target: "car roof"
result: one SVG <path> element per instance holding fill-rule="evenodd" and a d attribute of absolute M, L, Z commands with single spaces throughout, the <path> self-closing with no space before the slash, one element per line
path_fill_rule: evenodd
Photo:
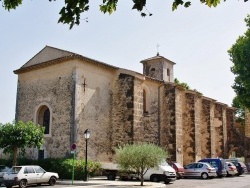
<path fill-rule="evenodd" d="M 233 164 L 234 166 L 234 163 L 229 161 L 224 162 L 228 164 Z"/>
<path fill-rule="evenodd" d="M 33 166 L 34 167 L 39 165 L 16 165 L 18 166 L 12 166 L 15 167 L 29 167 Z M 39 167 L 40 167 L 41 166 L 39 166 Z"/>

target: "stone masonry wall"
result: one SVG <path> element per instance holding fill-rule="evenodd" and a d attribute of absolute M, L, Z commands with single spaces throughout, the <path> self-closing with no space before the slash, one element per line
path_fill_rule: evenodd
<path fill-rule="evenodd" d="M 194 161 L 195 161 L 195 107 L 195 98 L 194 94 L 190 93 L 185 93 L 183 103 L 183 116 L 182 114 L 183 120 L 183 150 L 185 153 L 185 155 L 183 157 L 183 163 L 186 164 L 190 163 Z"/>
<path fill-rule="evenodd" d="M 161 93 L 161 103 L 160 101 L 161 107 L 160 106 L 161 111 L 160 116 L 161 117 L 160 121 L 161 129 L 161 137 L 160 144 L 163 148 L 167 150 L 170 156 L 171 160 L 175 161 L 176 159 L 176 125 L 175 112 L 176 108 L 175 104 L 176 90 L 176 86 L 171 84 L 165 84 L 162 86 Z"/>
<path fill-rule="evenodd" d="M 250 138 L 250 113 L 248 109 L 245 109 L 245 128 L 244 133 L 245 131 L 245 136 Z"/>
<path fill-rule="evenodd" d="M 210 124 L 210 105 L 211 101 L 210 100 L 202 99 L 201 117 L 200 131 L 201 137 L 200 136 L 201 150 L 201 158 L 207 158 L 211 156 L 211 141 Z"/>
<path fill-rule="evenodd" d="M 235 126 L 235 122 L 234 109 L 229 109 L 229 107 L 226 111 L 227 123 L 227 136 L 228 140 L 227 144 L 228 150 L 228 156 L 224 156 L 227 157 L 229 157 L 234 151 L 236 155 L 237 156 L 244 156 L 245 146 L 245 139 L 244 135 L 241 134 L 239 130 L 237 130 Z"/>
<path fill-rule="evenodd" d="M 134 142 L 148 142 L 158 144 L 160 135 L 158 119 L 158 111 L 159 111 L 158 107 L 159 103 L 158 98 L 158 85 L 159 84 L 148 81 L 144 81 L 137 78 L 136 80 L 135 78 L 135 85 L 134 94 L 135 98 L 134 103 L 135 107 L 134 112 Z M 148 112 L 144 114 L 143 109 L 143 90 L 147 91 L 146 92 L 146 98 L 148 108 Z"/>
<path fill-rule="evenodd" d="M 46 104 L 51 108 L 52 124 L 51 135 L 45 137 L 45 142 L 44 147 L 45 153 L 45 157 L 60 157 L 69 156 L 70 150 L 70 146 L 73 142 L 77 142 L 77 154 L 81 159 L 85 154 L 85 141 L 83 135 L 84 130 L 88 127 L 91 131 L 91 137 L 89 141 L 89 155 L 92 160 L 108 161 L 112 161 L 116 147 L 127 143 L 144 142 L 149 142 L 157 144 L 168 151 L 170 156 L 171 160 L 180 162 L 184 165 L 195 161 L 199 158 L 211 157 L 215 156 L 222 157 L 228 157 L 225 148 L 228 148 L 229 154 L 235 151 L 237 156 L 250 155 L 243 150 L 248 142 L 245 138 L 235 127 L 234 109 L 226 108 L 223 104 L 215 103 L 214 100 L 204 97 L 198 96 L 195 92 L 183 90 L 174 84 L 142 79 L 134 76 L 105 68 L 96 68 L 96 65 L 80 64 L 77 60 L 69 63 L 66 62 L 59 65 L 36 70 L 19 75 L 17 106 L 17 119 L 25 121 L 36 121 L 36 111 L 41 104 Z M 143 90 L 145 86 L 147 88 L 148 100 L 148 113 L 143 115 Z M 29 149 L 27 155 L 37 158 L 37 149 Z"/>
<path fill-rule="evenodd" d="M 139 142 L 144 140 L 144 133 L 143 116 L 143 81 L 137 78 L 134 81 L 134 127 L 133 129 L 134 133 L 134 137 L 133 139 L 135 143 L 138 142 Z"/>
<path fill-rule="evenodd" d="M 113 100 L 112 119 L 111 131 L 110 139 L 113 153 L 114 155 L 115 148 L 118 146 L 128 143 L 133 143 L 133 125 L 134 117 L 133 113 L 134 109 L 134 77 L 126 74 L 120 74 L 118 79 L 116 82 L 115 90 L 113 94 Z"/>
<path fill-rule="evenodd" d="M 144 115 L 142 118 L 142 122 L 144 129 L 142 133 L 141 131 L 141 135 L 143 132 L 144 137 L 143 141 L 153 143 L 157 145 L 159 144 L 159 140 L 161 136 L 159 120 L 158 118 L 159 106 L 158 95 L 159 89 L 157 84 L 148 83 L 148 92 L 149 97 L 148 104 L 148 114 L 144 114 Z"/>
<path fill-rule="evenodd" d="M 72 104 L 71 106 L 72 98 L 72 91 L 73 85 L 71 72 L 64 69 L 61 74 L 54 76 L 53 67 L 52 70 L 48 70 L 47 72 L 42 72 L 39 70 L 25 74 L 19 76 L 19 82 L 17 104 L 17 119 L 24 121 L 37 121 L 34 119 L 36 112 L 38 106 L 44 103 L 48 104 L 52 110 L 51 114 L 52 116 L 52 129 L 51 131 L 52 135 L 48 137 L 45 137 L 45 145 L 44 143 L 45 155 L 47 157 L 59 157 L 68 155 L 69 151 L 68 147 L 70 144 L 70 128 L 72 113 Z M 29 149 L 27 155 L 36 158 L 37 156 L 37 149 Z M 63 69 L 63 65 L 61 68 Z"/>
<path fill-rule="evenodd" d="M 113 152 L 111 144 L 111 129 L 112 125 L 111 122 L 112 116 L 113 94 L 112 90 L 113 90 L 115 80 L 116 72 L 102 67 L 96 68 L 96 66 L 85 64 L 79 64 L 77 68 L 76 90 L 76 94 L 75 101 L 76 101 L 75 108 L 76 113 L 75 118 L 75 139 L 77 146 L 77 157 L 81 158 L 85 157 L 85 150 L 86 142 L 84 138 L 84 130 L 89 129 L 91 134 L 88 143 L 88 157 L 92 160 L 103 161 L 107 161 L 111 160 L 112 152 Z"/>
<path fill-rule="evenodd" d="M 144 74 L 156 79 L 161 80 L 163 80 L 163 66 L 162 64 L 157 62 L 158 61 L 154 61 L 150 62 L 147 62 L 147 66 L 144 66 Z M 151 70 L 154 69 L 154 71 Z"/>
<path fill-rule="evenodd" d="M 215 104 L 214 117 L 214 127 L 215 135 L 215 156 L 223 158 L 224 152 L 224 145 L 223 128 L 223 105 L 217 104 Z"/>
<path fill-rule="evenodd" d="M 175 87 L 175 97 L 176 95 L 175 102 L 176 111 L 175 109 L 176 130 L 176 159 L 171 159 L 175 161 L 176 161 L 181 164 L 183 164 L 183 153 L 184 155 L 183 146 L 183 130 L 182 107 L 183 93 L 183 89 L 178 87 Z"/>
<path fill-rule="evenodd" d="M 202 103 L 201 96 L 196 93 L 195 94 L 194 99 L 195 105 L 194 103 L 195 113 L 195 161 L 199 161 L 201 158 L 201 137 L 202 137 L 200 129 L 201 125 L 201 110 L 202 106 L 201 105 Z"/>

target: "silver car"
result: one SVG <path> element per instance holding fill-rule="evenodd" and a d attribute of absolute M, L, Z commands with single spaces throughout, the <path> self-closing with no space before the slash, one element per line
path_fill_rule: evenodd
<path fill-rule="evenodd" d="M 56 182 L 59 177 L 57 173 L 50 172 L 46 172 L 44 169 L 39 166 L 13 166 L 12 168 L 7 171 L 8 172 L 4 174 L 4 182 L 3 180 L 4 185 L 8 188 L 11 188 L 12 186 L 19 185 L 20 188 L 24 188 L 28 185 L 31 184 L 35 184 L 39 185 L 44 184 L 48 184 L 52 186 L 55 185 Z"/>
<path fill-rule="evenodd" d="M 231 162 L 225 162 L 226 172 L 227 170 L 227 176 L 233 176 L 237 174 L 238 172 L 236 166 Z"/>
<path fill-rule="evenodd" d="M 204 179 L 213 178 L 217 176 L 216 169 L 209 164 L 210 163 L 200 162 L 195 162 L 197 163 L 192 163 L 187 165 L 184 167 L 184 171 L 183 178 L 192 177 L 198 177 Z"/>

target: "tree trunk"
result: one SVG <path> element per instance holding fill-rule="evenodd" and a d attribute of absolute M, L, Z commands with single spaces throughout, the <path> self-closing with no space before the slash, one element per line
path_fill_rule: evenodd
<path fill-rule="evenodd" d="M 15 147 L 13 149 L 13 166 L 16 166 L 17 162 L 17 153 L 18 149 L 19 148 Z"/>
<path fill-rule="evenodd" d="M 144 178 L 144 176 L 142 174 L 140 180 L 141 178 L 141 186 L 143 186 Z"/>

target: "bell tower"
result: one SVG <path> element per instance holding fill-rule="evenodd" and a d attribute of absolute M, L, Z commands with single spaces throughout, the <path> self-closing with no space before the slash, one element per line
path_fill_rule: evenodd
<path fill-rule="evenodd" d="M 166 82 L 174 82 L 174 76 L 173 67 L 175 64 L 175 63 L 169 60 L 164 57 L 159 55 L 159 53 L 157 53 L 157 55 L 151 58 L 146 59 L 141 61 L 141 62 L 143 65 L 143 74 L 150 77 L 154 78 L 158 80 L 162 80 Z"/>

